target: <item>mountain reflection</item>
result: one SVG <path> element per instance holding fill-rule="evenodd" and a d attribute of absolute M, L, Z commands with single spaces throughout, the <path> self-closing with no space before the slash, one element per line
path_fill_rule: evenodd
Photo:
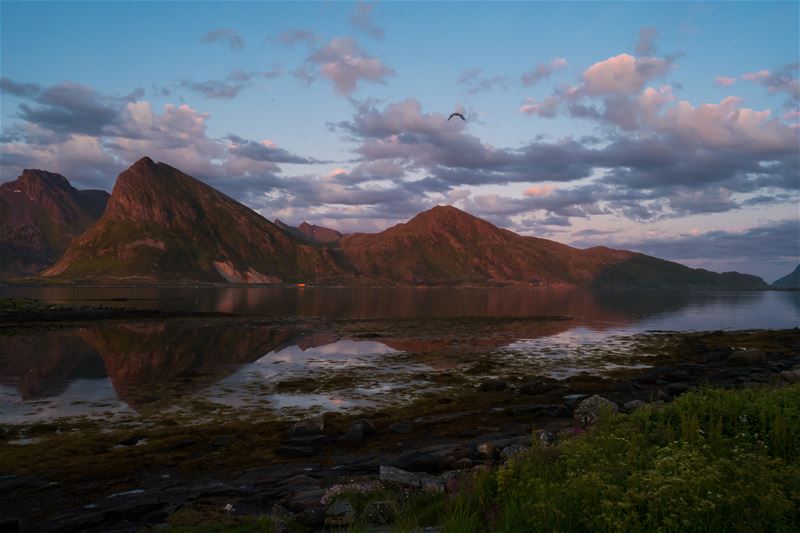
<path fill-rule="evenodd" d="M 334 289 L 301 291 L 284 289 L 226 289 L 199 293 L 188 303 L 182 290 L 171 292 L 170 300 L 153 300 L 157 305 L 251 313 L 253 319 L 171 320 L 99 324 L 91 327 L 36 330 L 26 333 L 4 333 L 0 347 L 0 418 L 23 405 L 46 399 L 79 403 L 90 387 L 105 388 L 113 400 L 138 409 L 156 401 L 200 397 L 223 382 L 234 385 L 241 372 L 257 371 L 255 376 L 276 381 L 300 376 L 313 380 L 325 373 L 343 372 L 354 365 L 373 366 L 376 377 L 383 371 L 401 373 L 406 369 L 448 370 L 458 365 L 459 357 L 490 353 L 504 347 L 570 343 L 563 333 L 573 331 L 596 331 L 598 343 L 606 335 L 656 329 L 698 330 L 791 327 L 797 323 L 798 295 L 779 293 L 699 293 L 628 291 L 430 290 Z M 534 318 L 555 315 L 571 317 L 560 320 Z M 265 315 L 280 315 L 283 320 L 269 322 Z M 143 289 L 146 297 L 163 289 Z M 390 378 L 379 385 L 392 387 Z M 136 300 L 131 305 L 136 306 L 149 300 Z"/>

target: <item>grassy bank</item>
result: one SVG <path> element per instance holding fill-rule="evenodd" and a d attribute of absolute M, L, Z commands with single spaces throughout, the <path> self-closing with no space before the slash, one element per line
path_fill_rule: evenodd
<path fill-rule="evenodd" d="M 445 531 L 787 531 L 796 531 L 800 524 L 800 385 L 783 388 L 733 391 L 709 390 L 684 395 L 662 409 L 645 408 L 626 416 L 608 417 L 586 433 L 562 440 L 556 446 L 531 449 L 497 470 L 480 477 L 443 507 L 440 523 Z"/>

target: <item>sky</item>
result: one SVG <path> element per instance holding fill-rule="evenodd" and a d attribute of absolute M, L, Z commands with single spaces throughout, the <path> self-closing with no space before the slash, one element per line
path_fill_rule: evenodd
<path fill-rule="evenodd" d="M 24 168 L 40 168 L 63 174 L 77 187 L 111 190 L 118 174 L 144 155 L 173 166 L 217 188 L 269 218 L 297 224 L 305 220 L 346 232 L 383 230 L 437 204 L 451 204 L 508 229 L 581 247 L 601 245 L 634 250 L 710 270 L 754 273 L 770 282 L 792 271 L 800 260 L 800 2 L 372 2 L 1 2 L 0 7 L 0 182 L 14 180 Z M 447 119 L 456 110 L 467 118 Z"/>

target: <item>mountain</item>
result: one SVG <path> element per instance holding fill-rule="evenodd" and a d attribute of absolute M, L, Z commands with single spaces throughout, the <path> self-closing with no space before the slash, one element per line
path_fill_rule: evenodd
<path fill-rule="evenodd" d="M 450 206 L 438 206 L 416 216 L 409 221 L 375 234 L 355 234 L 346 236 L 339 241 L 342 250 L 359 275 L 366 277 L 400 281 L 405 284 L 502 284 L 512 282 L 536 285 L 588 285 L 610 287 L 699 287 L 750 289 L 765 288 L 766 284 L 758 277 L 734 273 L 719 274 L 632 252 L 601 247 L 582 250 L 545 239 L 521 236 Z"/>
<path fill-rule="evenodd" d="M 274 223 L 283 230 L 305 240 L 313 242 L 327 243 L 334 242 L 342 238 L 343 234 L 335 230 L 320 226 L 310 224 L 305 221 L 296 227 L 287 224 L 276 218 Z"/>
<path fill-rule="evenodd" d="M 322 245 L 314 240 L 339 235 L 307 223 L 299 228 L 273 224 L 257 213 L 207 185 L 167 165 L 143 158 L 119 176 L 101 220 L 72 242 L 62 258 L 42 275 L 56 279 L 113 282 L 213 282 L 270 283 L 300 282 L 321 284 L 430 286 L 501 285 L 759 289 L 768 287 L 759 277 L 734 273 L 719 274 L 628 251 L 599 247 L 582 250 L 544 239 L 518 235 L 450 206 L 437 206 L 380 233 L 343 235 Z"/>
<path fill-rule="evenodd" d="M 771 286 L 774 288 L 783 289 L 800 289 L 800 264 L 791 273 L 773 282 Z"/>
<path fill-rule="evenodd" d="M 103 215 L 98 222 L 72 243 L 60 260 L 42 274 L 47 277 L 93 280 L 158 282 L 164 281 L 267 283 L 328 280 L 345 271 L 333 251 L 312 246 L 287 233 L 255 212 L 207 185 L 164 163 L 156 163 L 146 157 L 138 161 L 118 177 Z"/>
<path fill-rule="evenodd" d="M 63 176 L 41 170 L 27 169 L 16 180 L 0 185 L 0 278 L 31 275 L 54 263 L 64 252 L 72 239 L 83 232 L 102 215 L 109 195 L 105 191 L 93 190 L 76 190 Z"/>

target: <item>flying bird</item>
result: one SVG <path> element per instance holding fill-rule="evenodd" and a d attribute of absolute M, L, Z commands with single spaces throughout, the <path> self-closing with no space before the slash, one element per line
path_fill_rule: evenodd
<path fill-rule="evenodd" d="M 458 117 L 462 119 L 464 121 L 466 121 L 464 115 L 458 112 L 451 113 L 447 120 L 448 121 L 454 117 Z"/>

